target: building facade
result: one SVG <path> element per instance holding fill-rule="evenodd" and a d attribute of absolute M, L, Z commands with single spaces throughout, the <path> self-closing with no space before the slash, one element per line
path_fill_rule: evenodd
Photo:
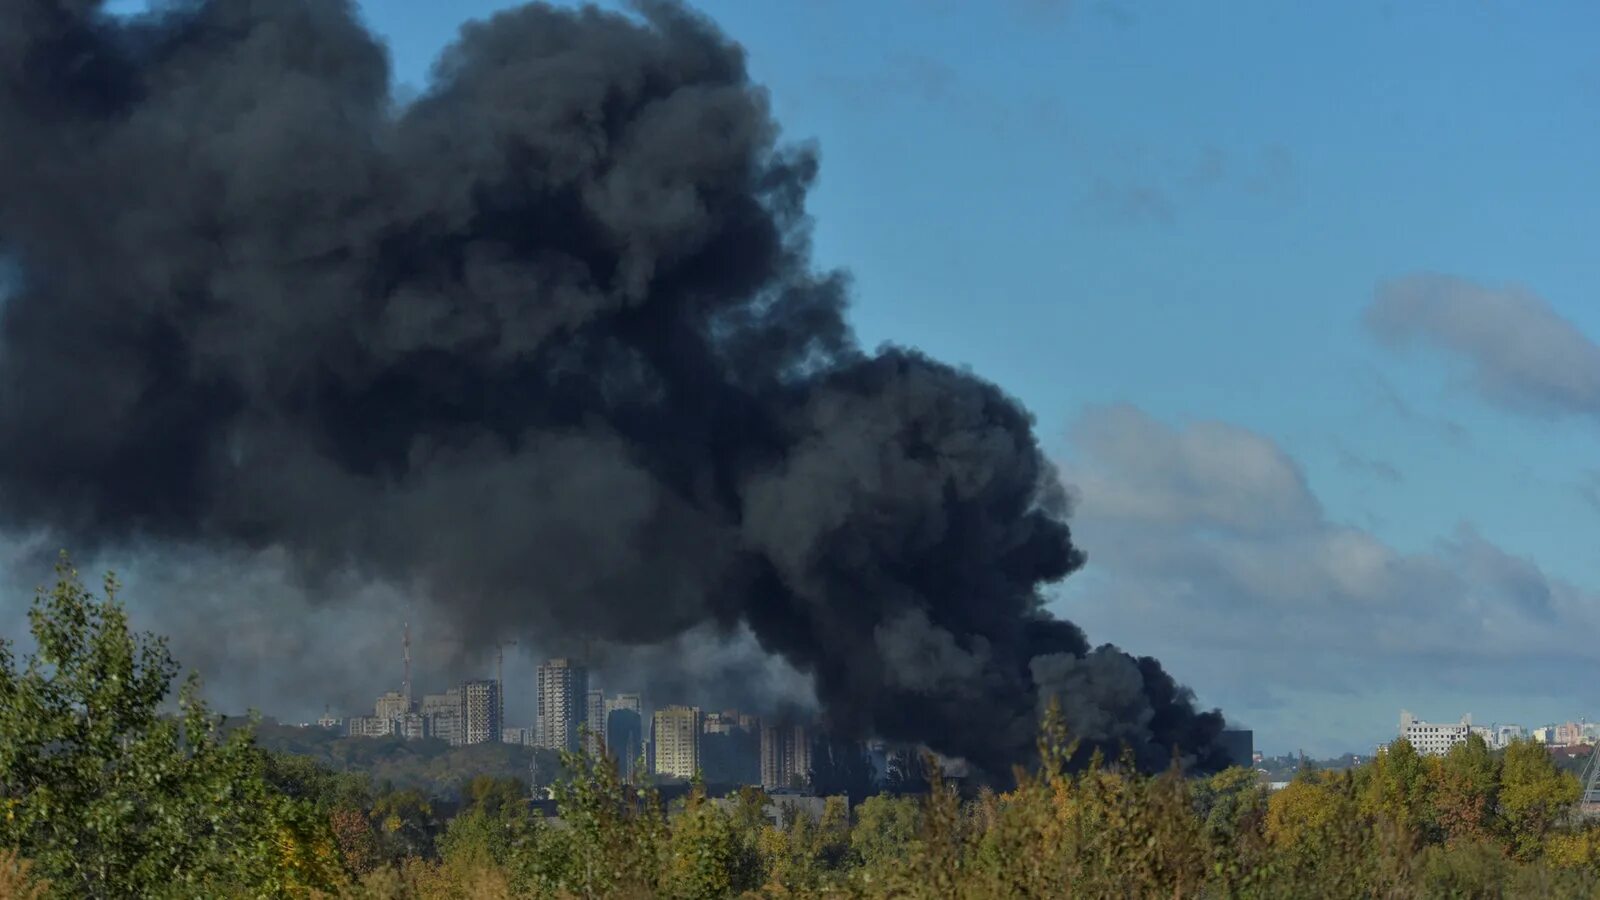
<path fill-rule="evenodd" d="M 420 713 L 427 721 L 427 728 L 430 736 L 443 740 L 455 747 L 462 743 L 461 716 L 461 697 L 459 688 L 453 688 L 443 693 L 424 695 L 421 702 Z"/>
<path fill-rule="evenodd" d="M 392 734 L 394 721 L 376 716 L 352 716 L 347 721 L 347 735 L 354 737 L 380 737 Z"/>
<path fill-rule="evenodd" d="M 588 691 L 586 670 L 577 660 L 556 657 L 539 666 L 537 673 L 537 699 L 536 746 L 544 749 L 560 751 L 573 751 L 578 749 L 578 726 L 584 719 L 586 712 L 585 706 Z"/>
<path fill-rule="evenodd" d="M 491 678 L 464 682 L 460 687 L 461 708 L 460 717 L 461 744 L 468 745 L 499 742 L 501 735 L 499 683 Z"/>
<path fill-rule="evenodd" d="M 1472 729 L 1471 716 L 1464 716 L 1459 723 L 1431 723 L 1418 720 L 1407 711 L 1402 711 L 1398 735 L 1407 741 L 1420 755 L 1444 755 L 1453 746 L 1466 741 Z"/>
<path fill-rule="evenodd" d="M 379 718 L 394 720 L 412 711 L 411 707 L 410 698 L 401 692 L 391 691 L 378 696 L 375 706 L 375 715 Z"/>
<path fill-rule="evenodd" d="M 656 774 L 667 777 L 689 779 L 700 769 L 700 740 L 703 729 L 703 715 L 699 707 L 669 706 L 656 712 L 653 717 L 653 767 Z"/>
<path fill-rule="evenodd" d="M 811 736 L 804 726 L 787 723 L 764 723 L 761 732 L 760 750 L 762 787 L 767 790 L 788 789 L 802 787 L 809 781 L 811 766 Z"/>
<path fill-rule="evenodd" d="M 430 736 L 427 719 L 420 712 L 407 712 L 392 720 L 395 733 L 407 740 L 416 740 Z"/>
<path fill-rule="evenodd" d="M 607 753 L 616 764 L 619 773 L 626 782 L 633 782 L 643 749 L 643 721 L 638 711 L 627 708 L 617 708 L 608 713 L 605 736 Z"/>
<path fill-rule="evenodd" d="M 583 743 L 585 751 L 593 755 L 599 755 L 606 738 L 606 700 L 603 690 L 590 688 L 585 695 L 584 730 L 585 734 Z"/>

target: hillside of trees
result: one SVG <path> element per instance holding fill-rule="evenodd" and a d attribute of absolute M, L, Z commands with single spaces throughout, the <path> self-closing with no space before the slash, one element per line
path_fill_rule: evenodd
<path fill-rule="evenodd" d="M 326 748 L 310 755 L 274 751 L 249 727 L 228 727 L 203 704 L 193 680 L 179 687 L 179 716 L 159 714 L 179 669 L 160 638 L 131 633 L 111 580 L 99 597 L 63 562 L 54 587 L 41 593 L 30 616 L 37 650 L 23 659 L 0 649 L 0 897 L 680 898 L 1437 897 L 1591 897 L 1600 892 L 1600 830 L 1573 816 L 1579 785 L 1538 745 L 1521 742 L 1495 754 L 1475 738 L 1443 757 L 1421 757 L 1402 741 L 1368 764 L 1339 771 L 1302 770 L 1287 788 L 1269 794 L 1253 771 L 1234 769 L 1200 780 L 1174 770 L 1152 778 L 1106 758 L 1069 772 L 1074 747 L 1053 708 L 1043 716 L 1037 765 L 1005 792 L 985 790 L 964 796 L 927 767 L 927 793 L 829 799 L 820 816 L 768 820 L 760 791 L 745 788 L 726 803 L 711 803 L 699 784 L 670 803 L 649 786 L 624 785 L 606 761 L 569 754 L 555 786 L 555 818 L 527 800 L 529 786 L 518 777 L 483 775 L 455 788 L 451 798 L 350 771 Z"/>
<path fill-rule="evenodd" d="M 466 786 L 461 773 L 527 780 L 534 779 L 541 788 L 550 785 L 562 776 L 560 755 L 554 751 L 497 743 L 453 747 L 444 740 L 430 738 L 407 740 L 397 736 L 375 737 L 348 737 L 336 731 L 314 727 L 301 727 L 268 721 L 252 722 L 242 719 L 228 719 L 225 728 L 252 727 L 256 745 L 269 752 L 307 757 L 330 771 L 366 774 L 377 784 L 387 783 L 397 788 L 413 788 L 435 797 L 459 800 Z"/>

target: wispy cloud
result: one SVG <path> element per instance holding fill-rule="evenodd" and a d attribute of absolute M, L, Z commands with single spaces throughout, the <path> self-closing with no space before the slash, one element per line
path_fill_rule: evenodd
<path fill-rule="evenodd" d="M 1420 344 L 1444 351 L 1468 364 L 1473 385 L 1486 400 L 1510 411 L 1530 414 L 1600 416 L 1600 346 L 1534 292 L 1518 286 L 1490 287 L 1447 274 L 1413 274 L 1380 284 L 1363 320 L 1370 331 L 1385 344 L 1401 348 Z"/>
<path fill-rule="evenodd" d="M 1370 395 L 1377 406 L 1402 422 L 1432 433 L 1458 446 L 1465 446 L 1471 442 L 1471 434 L 1465 426 L 1452 419 L 1423 412 L 1403 396 L 1394 384 L 1378 372 L 1369 370 L 1360 375 L 1360 383 Z"/>
<path fill-rule="evenodd" d="M 1254 148 L 1227 149 L 1213 145 L 1200 146 L 1185 154 L 1145 153 L 1132 148 L 1118 153 L 1094 174 L 1086 197 L 1090 204 L 1111 220 L 1127 223 L 1172 224 L 1182 206 L 1216 192 L 1235 192 L 1272 206 L 1292 205 L 1299 195 L 1297 167 L 1293 153 L 1282 144 L 1270 144 Z"/>
<path fill-rule="evenodd" d="M 1383 460 L 1361 454 L 1336 441 L 1335 448 L 1339 465 L 1345 471 L 1379 480 L 1391 484 L 1397 484 L 1404 481 L 1404 476 L 1396 466 Z"/>

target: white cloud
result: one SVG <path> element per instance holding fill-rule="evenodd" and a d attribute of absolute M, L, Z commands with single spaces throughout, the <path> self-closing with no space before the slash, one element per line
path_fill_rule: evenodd
<path fill-rule="evenodd" d="M 1461 357 L 1470 364 L 1474 385 L 1487 400 L 1513 411 L 1546 414 L 1600 415 L 1600 347 L 1543 299 L 1523 287 L 1487 287 L 1461 278 L 1436 274 L 1413 274 L 1381 284 L 1365 315 L 1366 325 L 1381 341 L 1399 347 L 1422 343 Z"/>
<path fill-rule="evenodd" d="M 1297 461 L 1268 437 L 1222 422 L 1168 425 L 1132 407 L 1087 410 L 1069 429 L 1070 451 L 1061 471 L 1079 498 L 1073 532 L 1089 557 L 1085 577 L 1067 582 L 1062 612 L 1094 636 L 1159 657 L 1209 703 L 1273 736 L 1333 750 L 1362 749 L 1365 738 L 1329 730 L 1314 735 L 1280 733 L 1305 712 L 1285 710 L 1285 697 L 1301 704 L 1364 695 L 1411 695 L 1417 708 L 1444 688 L 1564 704 L 1573 716 L 1583 711 L 1563 672 L 1592 670 L 1600 651 L 1580 636 L 1600 631 L 1600 594 L 1554 578 L 1529 560 L 1507 553 L 1466 524 L 1422 552 L 1403 553 L 1364 530 L 1328 519 Z M 1381 703 L 1367 711 L 1379 737 L 1396 711 Z"/>

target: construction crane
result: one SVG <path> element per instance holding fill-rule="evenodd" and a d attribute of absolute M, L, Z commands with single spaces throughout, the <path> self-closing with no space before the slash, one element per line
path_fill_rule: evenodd
<path fill-rule="evenodd" d="M 1578 803 L 1578 813 L 1581 818 L 1600 813 L 1600 746 L 1591 753 L 1581 776 L 1583 790 Z"/>

